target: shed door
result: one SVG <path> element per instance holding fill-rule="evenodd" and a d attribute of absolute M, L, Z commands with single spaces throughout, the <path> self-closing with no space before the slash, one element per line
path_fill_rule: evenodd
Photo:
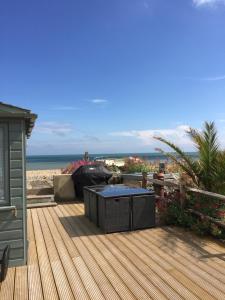
<path fill-rule="evenodd" d="M 8 178 L 7 174 L 8 174 L 7 170 L 8 166 L 8 154 L 7 156 L 8 150 L 8 146 L 7 129 L 7 125 L 5 124 L 0 124 L 0 206 L 9 204 L 8 203 L 9 196 L 8 193 Z"/>

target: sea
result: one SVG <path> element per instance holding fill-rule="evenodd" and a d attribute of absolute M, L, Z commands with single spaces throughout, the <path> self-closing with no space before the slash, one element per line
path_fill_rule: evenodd
<path fill-rule="evenodd" d="M 40 170 L 59 169 L 64 168 L 70 163 L 75 161 L 82 160 L 84 156 L 83 154 L 72 154 L 68 155 L 31 155 L 27 156 L 26 160 L 26 164 L 27 170 Z M 115 153 L 111 154 L 89 154 L 89 159 L 92 160 L 98 158 L 108 159 L 112 158 L 117 159 L 121 159 L 126 158 L 132 156 L 132 157 L 136 156 L 141 158 L 147 161 L 155 161 L 164 162 L 168 159 L 165 155 L 158 153 Z M 186 153 L 193 157 L 197 157 L 199 154 L 192 152 Z"/>

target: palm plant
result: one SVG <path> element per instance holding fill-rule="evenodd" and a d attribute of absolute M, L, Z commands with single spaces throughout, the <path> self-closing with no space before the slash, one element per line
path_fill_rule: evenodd
<path fill-rule="evenodd" d="M 202 132 L 191 128 L 187 132 L 187 133 L 193 142 L 198 151 L 199 156 L 198 160 L 194 159 L 189 156 L 177 146 L 171 142 L 161 137 L 156 137 L 154 138 L 162 142 L 174 150 L 175 154 L 165 152 L 161 149 L 157 149 L 159 151 L 167 156 L 178 165 L 181 169 L 192 181 L 195 186 L 211 191 L 225 193 L 225 152 L 219 151 L 218 134 L 214 122 L 205 122 L 204 127 Z"/>

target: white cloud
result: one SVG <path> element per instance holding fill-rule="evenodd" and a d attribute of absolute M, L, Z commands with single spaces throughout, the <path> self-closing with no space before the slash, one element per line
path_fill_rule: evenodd
<path fill-rule="evenodd" d="M 225 75 L 221 76 L 219 76 L 211 77 L 202 78 L 199 80 L 206 81 L 218 81 L 225 80 Z"/>
<path fill-rule="evenodd" d="M 198 77 L 200 78 L 194 77 L 186 77 L 187 80 L 202 81 L 221 81 L 225 80 L 225 75 L 222 75 L 220 76 L 204 77 Z"/>
<path fill-rule="evenodd" d="M 187 131 L 190 127 L 186 125 L 180 125 L 176 127 L 171 129 L 159 129 L 139 130 L 135 130 L 116 132 L 111 133 L 110 135 L 117 136 L 135 138 L 141 141 L 143 145 L 147 145 L 156 147 L 160 146 L 161 148 L 162 144 L 153 138 L 155 137 L 153 136 L 159 136 L 167 139 L 182 147 L 190 148 L 192 145 L 192 143 L 190 139 L 187 134 Z"/>
<path fill-rule="evenodd" d="M 193 0 L 193 4 L 198 7 L 206 5 L 210 5 L 213 6 L 219 4 L 225 4 L 225 0 Z"/>
<path fill-rule="evenodd" d="M 63 137 L 72 132 L 73 129 L 72 128 L 71 124 L 67 123 L 51 122 L 44 122 L 37 124 L 34 129 L 34 131 L 39 133 L 46 134 L 52 134 Z"/>
<path fill-rule="evenodd" d="M 68 111 L 73 110 L 80 110 L 80 108 L 73 106 L 56 106 L 52 108 L 54 109 L 52 110 L 61 110 L 59 111 L 64 110 Z"/>
<path fill-rule="evenodd" d="M 109 101 L 105 99 L 93 99 L 91 100 L 90 101 L 95 104 L 101 104 L 106 103 Z"/>
<path fill-rule="evenodd" d="M 150 7 L 150 2 L 146 0 L 146 1 L 143 2 L 143 5 L 145 9 L 149 9 Z"/>

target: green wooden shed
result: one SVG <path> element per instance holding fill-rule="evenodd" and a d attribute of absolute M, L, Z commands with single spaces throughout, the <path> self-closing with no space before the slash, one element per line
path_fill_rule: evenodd
<path fill-rule="evenodd" d="M 0 102 L 0 257 L 5 246 L 9 244 L 11 248 L 9 265 L 16 266 L 26 264 L 27 260 L 27 227 L 26 198 L 26 139 L 30 137 L 37 115 L 33 114 L 30 110 L 20 108 Z"/>

